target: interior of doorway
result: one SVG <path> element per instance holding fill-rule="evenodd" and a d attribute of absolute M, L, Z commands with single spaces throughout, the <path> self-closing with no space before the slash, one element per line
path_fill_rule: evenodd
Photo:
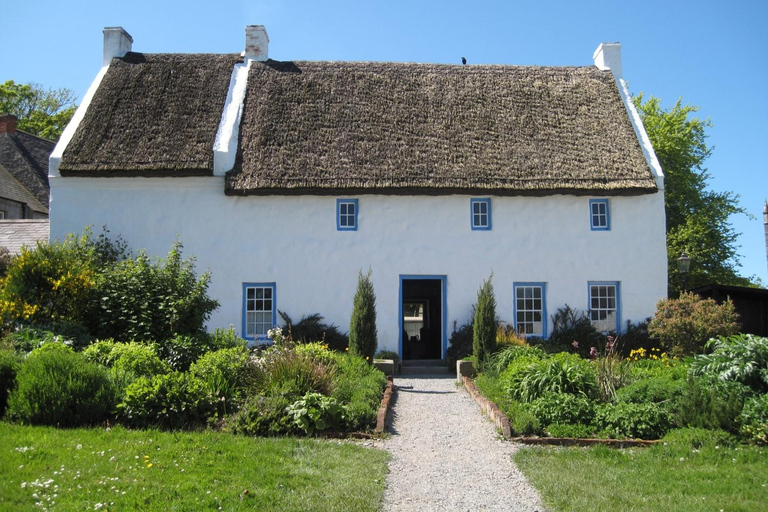
<path fill-rule="evenodd" d="M 443 322 L 443 280 L 439 278 L 402 278 L 401 287 L 402 302 L 401 307 L 402 316 L 401 320 L 402 334 L 402 360 L 425 359 L 442 359 Z"/>

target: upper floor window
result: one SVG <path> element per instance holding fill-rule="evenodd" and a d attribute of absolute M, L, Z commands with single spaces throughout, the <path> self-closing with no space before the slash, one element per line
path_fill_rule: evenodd
<path fill-rule="evenodd" d="M 610 230 L 610 204 L 608 199 L 592 199 L 589 201 L 590 209 L 590 214 L 591 230 Z"/>
<path fill-rule="evenodd" d="M 243 338 L 252 340 L 259 339 L 266 340 L 269 330 L 275 326 L 277 321 L 276 316 L 276 287 L 275 283 L 243 283 Z"/>
<path fill-rule="evenodd" d="M 491 199 L 489 198 L 470 199 L 471 211 L 471 226 L 472 230 L 491 230 Z"/>
<path fill-rule="evenodd" d="M 590 319 L 594 327 L 600 332 L 618 332 L 620 325 L 620 307 L 619 282 L 589 282 L 589 313 Z"/>
<path fill-rule="evenodd" d="M 545 283 L 514 283 L 515 303 L 515 324 L 516 332 L 524 335 L 547 336 L 546 313 L 545 290 Z"/>
<path fill-rule="evenodd" d="M 346 230 L 357 230 L 358 224 L 358 199 L 337 199 L 337 230 L 341 231 Z"/>

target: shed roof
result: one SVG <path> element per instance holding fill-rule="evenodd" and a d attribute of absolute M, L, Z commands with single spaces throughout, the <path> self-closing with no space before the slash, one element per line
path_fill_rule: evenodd
<path fill-rule="evenodd" d="M 11 254 L 19 254 L 20 250 L 22 246 L 34 247 L 37 241 L 47 242 L 49 238 L 49 223 L 48 219 L 37 219 L 33 220 L 0 220 L 0 247 L 6 247 Z"/>
<path fill-rule="evenodd" d="M 637 194 L 657 191 L 656 183 L 643 154 L 612 74 L 593 67 L 479 66 L 359 62 L 266 62 L 251 66 L 242 123 L 239 152 L 235 169 L 227 174 L 226 189 L 228 194 L 334 194 L 340 191 L 360 193 L 421 194 L 480 193 L 504 195 L 583 194 Z"/>
<path fill-rule="evenodd" d="M 14 130 L 13 133 L 0 133 L 0 164 L 22 185 L 33 195 L 37 202 L 29 204 L 37 211 L 46 212 L 49 202 L 48 159 L 55 146 L 54 142 L 30 134 L 19 130 Z M 43 209 L 37 207 L 42 205 Z"/>

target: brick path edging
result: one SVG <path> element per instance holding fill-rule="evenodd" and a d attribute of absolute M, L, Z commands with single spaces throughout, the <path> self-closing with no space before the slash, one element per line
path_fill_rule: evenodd
<path fill-rule="evenodd" d="M 582 446 L 603 445 L 621 448 L 625 447 L 648 446 L 659 444 L 659 440 L 619 439 L 596 439 L 574 438 L 528 437 L 512 437 L 510 421 L 495 403 L 486 398 L 469 377 L 462 376 L 463 385 L 470 395 L 481 408 L 484 414 L 493 422 L 504 437 L 508 440 L 525 444 L 569 446 Z"/>
<path fill-rule="evenodd" d="M 377 416 L 377 423 L 374 432 L 380 434 L 384 432 L 385 428 L 386 417 L 390 408 L 390 404 L 394 391 L 393 376 L 387 376 L 387 383 Z"/>

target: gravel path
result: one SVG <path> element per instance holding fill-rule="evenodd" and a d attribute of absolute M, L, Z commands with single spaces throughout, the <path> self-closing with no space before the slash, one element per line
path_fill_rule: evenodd
<path fill-rule="evenodd" d="M 464 389 L 456 386 L 454 377 L 415 377 L 395 378 L 396 398 L 387 431 L 392 434 L 390 438 L 378 443 L 392 454 L 384 499 L 384 510 L 396 512 L 473 511 L 544 511 L 538 494 L 511 460 L 511 456 L 520 446 L 500 439 L 493 424 L 484 417 L 479 408 Z"/>

